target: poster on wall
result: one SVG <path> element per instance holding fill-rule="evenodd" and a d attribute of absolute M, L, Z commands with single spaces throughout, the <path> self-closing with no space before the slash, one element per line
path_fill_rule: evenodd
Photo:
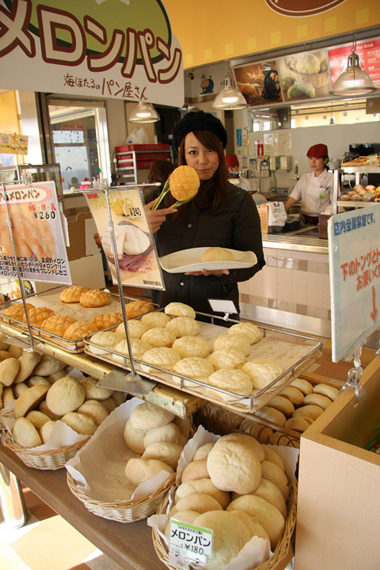
<path fill-rule="evenodd" d="M 308 52 L 291 55 L 278 59 L 278 66 L 283 97 L 285 102 L 290 101 L 306 101 L 313 99 L 325 98 L 329 96 L 330 86 L 330 76 L 328 64 L 328 54 L 327 50 L 317 50 L 319 51 Z"/>
<path fill-rule="evenodd" d="M 140 2 L 105 0 L 88 0 L 81 2 L 70 0 L 60 3 L 55 0 L 0 0 L 0 26 L 1 32 L 0 53 L 2 72 L 0 76 L 0 88 L 58 93 L 62 94 L 143 101 L 180 107 L 184 102 L 183 61 L 181 46 L 172 32 L 169 18 L 162 2 L 158 0 L 147 0 Z"/>
<path fill-rule="evenodd" d="M 117 263 L 120 273 L 122 285 L 159 289 L 164 289 L 164 283 L 153 236 L 150 230 L 148 221 L 145 214 L 143 197 L 140 188 L 127 188 L 129 189 L 117 190 L 109 189 L 109 200 L 117 250 Z M 111 274 L 113 283 L 118 284 L 112 240 L 109 224 L 109 217 L 106 194 L 104 192 L 92 190 L 84 193 L 95 222 L 102 246 Z"/>
<path fill-rule="evenodd" d="M 355 50 L 360 59 L 360 65 L 368 74 L 371 78 L 375 86 L 380 90 L 380 39 L 372 39 L 356 43 Z M 332 84 L 334 84 L 339 75 L 347 68 L 347 59 L 353 50 L 353 44 L 350 43 L 334 48 L 328 50 L 329 62 L 331 73 Z"/>
<path fill-rule="evenodd" d="M 248 64 L 240 67 L 236 67 L 233 69 L 237 85 L 247 102 L 248 106 L 259 106 L 283 102 L 277 66 L 277 62 L 274 60 L 264 62 Z"/>
<path fill-rule="evenodd" d="M 66 250 L 66 245 L 63 232 L 55 185 L 53 181 L 25 185 L 9 185 L 3 186 L 0 192 L 0 273 L 2 277 L 13 279 L 18 277 L 17 268 L 12 242 L 12 237 L 16 252 L 17 262 L 22 278 L 30 280 L 63 284 L 72 284 Z M 12 223 L 12 236 L 9 229 L 7 211 L 4 200 L 6 200 L 9 214 Z"/>
<path fill-rule="evenodd" d="M 375 205 L 367 208 L 361 208 L 332 216 L 328 221 L 328 233 L 331 303 L 332 361 L 337 362 L 346 356 L 351 354 L 356 347 L 365 342 L 366 338 L 380 327 L 380 237 L 378 229 L 380 222 L 380 207 Z"/>

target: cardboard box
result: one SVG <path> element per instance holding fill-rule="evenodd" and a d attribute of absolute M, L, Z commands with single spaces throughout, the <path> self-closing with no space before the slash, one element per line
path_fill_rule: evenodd
<path fill-rule="evenodd" d="M 295 557 L 295 570 L 380 569 L 380 553 L 378 532 L 380 512 L 380 455 L 365 449 L 365 445 L 380 421 L 380 355 L 376 355 L 364 370 L 361 381 L 366 393 L 364 398 L 358 402 L 352 388 L 346 389 L 306 431 L 301 438 Z"/>

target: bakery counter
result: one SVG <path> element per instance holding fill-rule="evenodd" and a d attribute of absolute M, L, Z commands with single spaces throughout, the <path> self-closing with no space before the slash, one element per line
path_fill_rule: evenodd
<path fill-rule="evenodd" d="M 328 254 L 328 241 L 325 239 L 320 239 L 318 236 L 318 230 L 311 225 L 294 232 L 289 232 L 285 234 L 263 234 L 263 247 L 270 249 L 277 249 L 295 251 L 309 253 Z M 305 232 L 311 234 L 305 236 Z"/>
<path fill-rule="evenodd" d="M 124 570 L 163 570 L 167 567 L 159 560 L 155 552 L 152 539 L 152 531 L 145 520 L 129 523 L 121 523 L 101 518 L 89 512 L 83 504 L 71 493 L 66 481 L 67 473 L 65 468 L 55 471 L 46 471 L 29 468 L 11 451 L 0 444 L 0 460 L 16 477 L 36 494 L 43 501 Z"/>

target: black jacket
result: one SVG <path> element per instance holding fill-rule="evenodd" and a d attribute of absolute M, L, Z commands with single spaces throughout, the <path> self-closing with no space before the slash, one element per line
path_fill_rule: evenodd
<path fill-rule="evenodd" d="M 179 222 L 174 215 L 167 216 L 159 231 L 155 234 L 159 257 L 181 250 L 193 248 L 218 246 L 243 251 L 252 251 L 256 254 L 258 261 L 252 268 L 230 270 L 229 274 L 221 277 L 211 276 L 194 276 L 182 274 L 174 274 L 163 271 L 166 290 L 160 293 L 160 305 L 164 306 L 173 301 L 181 302 L 192 306 L 195 311 L 212 314 L 211 307 L 207 299 L 227 299 L 232 300 L 239 312 L 239 295 L 237 283 L 248 280 L 265 265 L 262 243 L 260 218 L 252 196 L 242 189 L 230 184 L 230 193 L 227 205 L 214 212 L 203 210 L 193 205 L 189 218 L 186 222 Z M 146 197 L 147 203 L 155 197 L 151 195 Z M 161 208 L 166 207 L 162 202 Z"/>

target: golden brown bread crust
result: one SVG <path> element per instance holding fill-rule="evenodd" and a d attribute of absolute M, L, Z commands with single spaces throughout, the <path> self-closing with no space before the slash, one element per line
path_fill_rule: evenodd
<path fill-rule="evenodd" d="M 40 328 L 45 331 L 53 334 L 57 336 L 62 337 L 69 326 L 77 321 L 75 318 L 67 315 L 54 315 L 49 317 L 41 323 Z"/>
<path fill-rule="evenodd" d="M 22 303 L 18 303 L 18 304 L 13 305 L 4 311 L 3 314 L 4 316 L 13 317 L 19 320 L 21 319 L 24 314 L 24 307 Z M 34 307 L 35 306 L 29 303 L 25 303 L 26 307 L 27 310 Z"/>
<path fill-rule="evenodd" d="M 43 321 L 50 317 L 56 315 L 52 309 L 45 307 L 33 307 L 27 310 L 28 320 L 31 326 L 32 325 L 39 328 Z M 26 318 L 25 313 L 22 318 L 22 322 L 26 322 Z"/>
<path fill-rule="evenodd" d="M 147 302 L 141 301 L 133 301 L 131 302 L 126 304 L 125 307 L 127 318 L 133 318 L 138 316 L 149 312 L 154 310 L 154 309 L 153 305 Z"/>
<path fill-rule="evenodd" d="M 89 290 L 83 293 L 80 297 L 80 304 L 85 307 L 98 307 L 106 305 L 110 303 L 111 301 L 110 295 L 107 292 L 97 289 L 93 290 Z"/>
<path fill-rule="evenodd" d="M 67 340 L 77 340 L 82 339 L 86 336 L 93 333 L 97 332 L 97 328 L 93 324 L 79 321 L 77 321 L 69 326 L 64 333 L 63 338 Z"/>
<path fill-rule="evenodd" d="M 76 303 L 80 301 L 80 299 L 81 295 L 89 290 L 87 287 L 79 286 L 72 286 L 67 288 L 61 293 L 60 298 L 61 301 L 67 303 Z"/>
<path fill-rule="evenodd" d="M 92 319 L 91 324 L 95 326 L 97 330 L 102 330 L 114 326 L 119 325 L 123 320 L 123 316 L 119 313 L 110 313 L 108 314 L 101 314 L 96 316 Z"/>

